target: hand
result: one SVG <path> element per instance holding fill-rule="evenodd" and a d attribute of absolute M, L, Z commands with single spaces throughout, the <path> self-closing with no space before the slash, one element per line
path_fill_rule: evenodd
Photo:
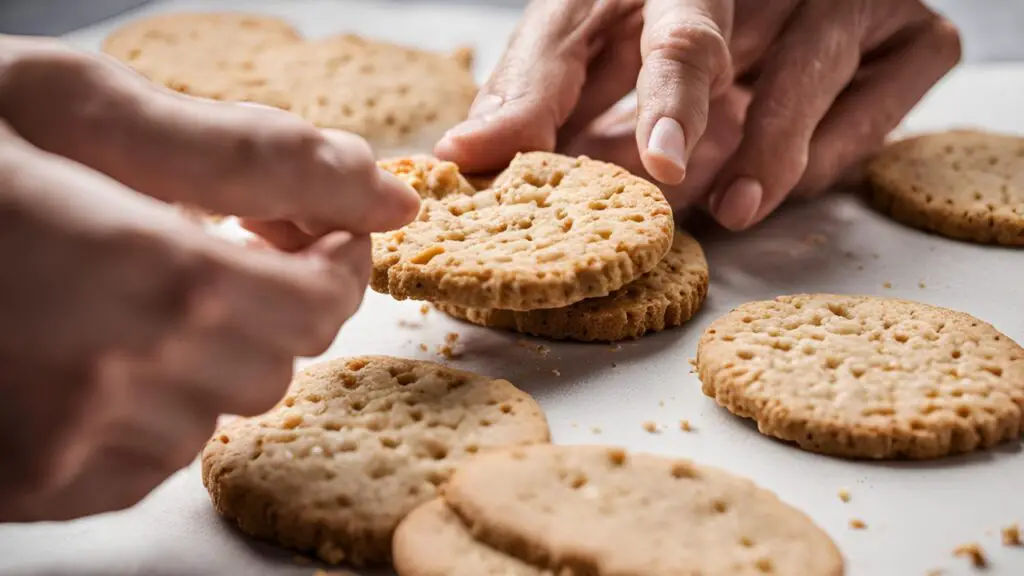
<path fill-rule="evenodd" d="M 198 453 L 221 413 L 250 415 L 266 411 L 285 394 L 295 357 L 321 354 L 362 300 L 370 271 L 370 230 L 402 225 L 412 214 L 381 179 L 371 158 L 317 136 L 315 129 L 276 114 L 246 110 L 270 124 L 270 134 L 235 122 L 234 108 L 222 107 L 224 118 L 207 113 L 212 105 L 161 95 L 146 100 L 144 88 L 100 89 L 109 78 L 120 78 L 117 68 L 57 46 L 19 40 L 0 65 L 0 262 L 4 266 L 0 295 L 0 521 L 68 518 L 130 506 Z M 300 253 L 245 249 L 210 236 L 166 204 L 137 193 L 114 179 L 129 181 L 156 196 L 218 194 L 218 206 L 262 207 L 261 217 L 295 216 L 317 234 L 325 231 L 310 224 L 350 228 L 351 232 L 330 232 Z M 292 209 L 259 177 L 282 184 L 310 173 L 293 192 L 299 209 Z M 263 166 L 251 151 L 265 148 L 280 154 L 271 166 Z M 51 91 L 53 81 L 79 88 L 65 97 Z M 251 185 L 252 199 L 217 178 Z M 173 143 L 166 158 L 172 169 L 161 163 L 156 143 Z M 184 124 L 176 125 L 163 107 L 172 107 Z M 81 100 L 62 110 L 58 103 L 73 96 Z M 318 218 L 314 206 L 334 210 Z M 133 110 L 122 98 L 137 97 Z M 25 102 L 34 93 L 39 109 Z M 206 130 L 210 139 L 192 137 Z"/>
<path fill-rule="evenodd" d="M 361 234 L 397 228 L 416 216 L 420 198 L 396 177 L 375 167 L 373 152 L 363 139 L 340 131 L 321 131 L 294 115 L 268 107 L 206 101 L 172 92 L 152 84 L 109 57 L 78 52 L 52 41 L 1 36 L 0 114 L 17 133 L 37 147 L 89 166 L 142 193 L 164 201 L 192 205 L 219 214 L 243 216 L 243 224 L 284 249 L 300 249 L 330 231 L 343 230 Z"/>
<path fill-rule="evenodd" d="M 635 88 L 638 99 L 635 133 L 636 153 L 646 173 L 668 186 L 669 199 L 676 208 L 695 202 L 703 203 L 723 226 L 739 231 L 761 221 L 792 193 L 812 193 L 827 188 L 849 168 L 875 149 L 919 99 L 960 59 L 959 37 L 953 26 L 918 0 L 855 0 L 839 2 L 820 0 L 604 0 L 534 0 L 493 77 L 482 88 L 467 122 L 453 129 L 438 145 L 435 153 L 469 170 L 494 170 L 520 150 L 566 148 L 613 104 Z M 752 91 L 739 144 L 707 187 L 677 186 L 696 163 L 693 155 L 708 125 L 710 104 L 737 84 Z M 628 162 L 630 158 L 612 156 L 607 160 Z"/>

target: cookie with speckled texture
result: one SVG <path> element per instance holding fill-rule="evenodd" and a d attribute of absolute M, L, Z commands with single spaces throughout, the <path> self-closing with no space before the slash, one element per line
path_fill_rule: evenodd
<path fill-rule="evenodd" d="M 474 539 L 469 530 L 441 499 L 436 499 L 421 506 L 407 516 L 396 530 L 393 543 L 394 568 L 399 576 L 555 576 L 549 571 L 543 570 L 487 546 Z"/>
<path fill-rule="evenodd" d="M 457 470 L 443 490 L 443 499 L 478 540 L 502 552 L 559 573 L 595 576 L 722 576 L 774 574 L 800 576 L 841 576 L 844 571 L 842 556 L 830 538 L 805 515 L 749 481 L 714 468 L 697 465 L 689 461 L 642 454 L 629 454 L 619 449 L 597 446 L 537 446 L 493 452 L 471 460 Z"/>
<path fill-rule="evenodd" d="M 390 557 L 392 531 L 409 511 L 436 496 L 437 488 L 467 457 L 496 448 L 550 441 L 545 416 L 532 398 L 509 383 L 429 362 L 373 356 L 336 360 L 314 365 L 298 374 L 281 404 L 265 414 L 252 418 L 233 420 L 217 431 L 202 454 L 203 480 L 217 512 L 238 524 L 242 532 L 298 550 L 312 552 L 327 562 L 359 565 L 386 562 Z"/>
<path fill-rule="evenodd" d="M 711 324 L 700 341 L 696 362 L 705 393 L 736 415 L 756 420 L 761 433 L 794 443 L 807 450 L 851 458 L 932 458 L 986 448 L 1021 437 L 1024 430 L 1024 349 L 993 327 L 965 313 L 910 301 L 883 298 L 818 294 L 789 296 L 742 305 Z"/>
<path fill-rule="evenodd" d="M 464 47 L 449 54 L 421 50 L 347 34 L 307 42 L 286 22 L 269 17 L 229 13 L 183 13 L 138 20 L 114 32 L 104 43 L 104 50 L 151 80 L 177 91 L 216 100 L 253 102 L 288 110 L 320 127 L 351 131 L 393 154 L 431 148 L 443 133 L 465 118 L 477 91 L 472 72 L 472 51 Z"/>
<path fill-rule="evenodd" d="M 372 287 L 399 299 L 417 299 L 467 307 L 528 310 L 565 307 L 584 299 L 605 296 L 653 269 L 670 248 L 674 229 L 671 210 L 659 188 L 619 167 L 584 157 L 573 158 L 551 153 L 535 152 L 519 154 L 486 190 L 472 191 L 453 163 L 423 160 L 398 174 L 401 178 L 426 181 L 425 172 L 453 185 L 426 193 L 417 219 L 399 230 L 374 236 Z"/>
<path fill-rule="evenodd" d="M 956 130 L 948 132 L 918 136 L 889 144 L 868 164 L 868 176 L 872 187 L 875 206 L 895 219 L 914 227 L 935 232 L 952 238 L 983 243 L 1024 246 L 1024 138 L 976 131 Z"/>
<path fill-rule="evenodd" d="M 583 300 L 567 307 L 518 312 L 506 310 L 466 308 L 438 303 L 438 309 L 457 318 L 482 326 L 515 331 L 548 338 L 587 341 L 617 341 L 641 337 L 645 334 L 682 325 L 699 310 L 707 293 L 709 276 L 707 262 L 700 244 L 690 234 L 676 229 L 672 248 L 653 270 L 605 297 Z"/>

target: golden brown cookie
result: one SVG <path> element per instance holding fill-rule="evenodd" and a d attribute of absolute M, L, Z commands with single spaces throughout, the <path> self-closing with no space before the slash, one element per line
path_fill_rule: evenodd
<path fill-rule="evenodd" d="M 236 522 L 243 532 L 302 551 L 311 551 L 329 563 L 345 562 L 356 565 L 388 561 L 393 530 L 408 512 L 436 496 L 437 487 L 449 477 L 455 467 L 474 454 L 499 447 L 548 442 L 549 432 L 543 413 L 533 399 L 504 380 L 498 380 L 428 362 L 371 356 L 330 361 L 312 366 L 297 375 L 284 400 L 272 410 L 258 417 L 234 420 L 217 431 L 202 453 L 203 479 L 218 513 Z"/>
<path fill-rule="evenodd" d="M 476 538 L 500 551 L 561 574 L 653 576 L 764 574 L 812 576 L 841 576 L 844 570 L 842 557 L 831 539 L 806 516 L 750 481 L 714 468 L 697 465 L 689 461 L 642 454 L 629 454 L 620 449 L 597 446 L 538 446 L 493 452 L 470 461 L 455 472 L 444 491 L 443 498 Z"/>
<path fill-rule="evenodd" d="M 465 118 L 477 91 L 472 72 L 472 51 L 464 47 L 451 54 L 434 53 L 348 34 L 307 42 L 287 23 L 270 17 L 228 13 L 181 13 L 139 20 L 116 31 L 104 43 L 104 50 L 152 80 L 177 91 L 216 100 L 254 102 L 291 111 L 318 126 L 349 131 L 361 135 L 376 146 L 392 151 L 430 149 L 445 131 Z"/>
<path fill-rule="evenodd" d="M 616 166 L 584 157 L 572 158 L 551 153 L 535 152 L 518 155 L 487 189 L 473 192 L 454 164 L 423 159 L 381 164 L 407 180 L 447 182 L 441 191 L 427 186 L 418 219 L 400 230 L 375 236 L 371 287 L 399 299 L 417 299 L 468 307 L 526 310 L 564 307 L 584 299 L 605 296 L 654 268 L 670 248 L 673 232 L 672 211 L 658 187 Z"/>
<path fill-rule="evenodd" d="M 1024 349 L 986 323 L 966 314 L 926 304 L 896 299 L 818 294 L 786 296 L 769 301 L 747 303 L 712 323 L 700 341 L 696 362 L 705 393 L 735 414 L 756 420 L 761 433 L 796 443 L 807 450 L 854 458 L 933 458 L 991 447 L 1001 442 L 1019 439 L 1024 431 Z"/>
<path fill-rule="evenodd" d="M 701 245 L 686 232 L 676 229 L 672 248 L 653 270 L 605 297 L 587 299 L 563 308 L 524 311 L 466 308 L 438 303 L 437 308 L 445 313 L 478 325 L 520 332 L 548 338 L 587 341 L 617 341 L 641 337 L 645 334 L 678 326 L 689 320 L 701 307 L 708 290 L 708 266 Z"/>
<path fill-rule="evenodd" d="M 436 499 L 421 506 L 407 516 L 397 528 L 393 542 L 394 568 L 399 576 L 554 576 L 551 572 L 540 569 L 511 556 L 498 551 L 475 540 L 469 530 L 441 499 Z"/>
<path fill-rule="evenodd" d="M 868 176 L 873 188 L 874 203 L 878 209 L 909 225 L 957 239 L 1024 247 L 1024 138 L 976 131 L 956 130 L 948 132 L 918 136 L 889 144 L 868 166 Z"/>

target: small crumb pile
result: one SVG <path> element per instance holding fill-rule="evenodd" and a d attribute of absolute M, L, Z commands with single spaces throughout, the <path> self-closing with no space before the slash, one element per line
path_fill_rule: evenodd
<path fill-rule="evenodd" d="M 959 557 L 968 558 L 973 566 L 977 568 L 986 568 L 988 565 L 987 559 L 981 546 L 977 543 L 968 543 L 956 547 L 953 552 L 954 556 Z"/>

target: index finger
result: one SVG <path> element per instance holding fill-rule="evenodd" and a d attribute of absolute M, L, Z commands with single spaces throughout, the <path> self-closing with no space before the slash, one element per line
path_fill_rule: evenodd
<path fill-rule="evenodd" d="M 644 166 L 655 179 L 666 184 L 678 184 L 685 176 L 688 156 L 706 129 L 709 105 L 712 96 L 727 87 L 733 77 L 728 41 L 732 25 L 734 0 L 649 0 L 645 7 L 645 24 L 641 46 L 643 62 L 637 85 L 639 109 L 636 137 Z"/>

